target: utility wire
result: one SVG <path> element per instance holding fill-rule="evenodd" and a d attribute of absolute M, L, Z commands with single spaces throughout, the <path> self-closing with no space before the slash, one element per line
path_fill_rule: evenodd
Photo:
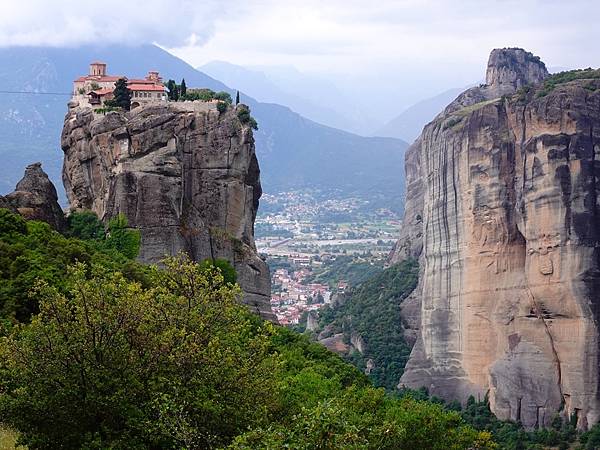
<path fill-rule="evenodd" d="M 72 93 L 49 92 L 44 92 L 22 91 L 12 91 L 0 90 L 0 94 L 21 94 L 42 95 L 51 95 L 68 96 L 72 96 Z"/>

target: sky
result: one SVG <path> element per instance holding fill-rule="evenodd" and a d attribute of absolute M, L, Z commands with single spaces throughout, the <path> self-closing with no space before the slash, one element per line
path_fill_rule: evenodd
<path fill-rule="evenodd" d="M 600 1 L 596 0 L 336 0 L 164 0 L 87 2 L 83 0 L 3 0 L 0 18 L 0 46 L 31 45 L 71 46 L 102 41 L 133 44 L 156 43 L 196 67 L 215 59 L 248 66 L 292 66 L 303 72 L 335 81 L 343 91 L 367 95 L 374 90 L 402 90 L 406 93 L 398 100 L 400 108 L 428 95 L 480 81 L 484 77 L 486 60 L 492 47 L 520 46 L 540 56 L 548 66 L 564 68 L 600 66 L 600 25 Z"/>

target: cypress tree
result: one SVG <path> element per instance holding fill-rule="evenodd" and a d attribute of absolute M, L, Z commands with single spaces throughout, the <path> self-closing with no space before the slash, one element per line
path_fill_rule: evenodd
<path fill-rule="evenodd" d="M 184 98 L 186 95 L 187 88 L 186 86 L 185 79 L 183 78 L 180 86 L 179 93 L 180 97 Z"/>
<path fill-rule="evenodd" d="M 236 99 L 235 103 L 237 106 L 240 102 L 240 96 L 239 89 L 236 94 Z"/>
<path fill-rule="evenodd" d="M 168 99 L 171 100 L 175 100 L 178 98 L 175 98 L 176 88 L 176 84 L 174 80 L 170 79 L 167 83 L 168 95 Z"/>
<path fill-rule="evenodd" d="M 131 100 L 131 92 L 127 86 L 127 78 L 121 78 L 115 83 L 115 87 L 113 91 L 114 99 L 112 103 L 116 106 L 120 107 L 125 110 L 130 110 Z"/>

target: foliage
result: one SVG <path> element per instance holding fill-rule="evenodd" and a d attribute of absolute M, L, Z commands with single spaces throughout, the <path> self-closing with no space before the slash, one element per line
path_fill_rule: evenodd
<path fill-rule="evenodd" d="M 228 107 L 227 103 L 221 101 L 217 103 L 217 109 L 220 114 L 221 114 L 227 111 Z"/>
<path fill-rule="evenodd" d="M 90 211 L 83 211 L 79 212 L 72 212 L 67 218 L 68 229 L 66 233 L 67 236 L 74 237 L 79 239 L 88 240 L 103 239 L 105 236 L 105 231 L 102 222 L 97 218 L 96 214 Z"/>
<path fill-rule="evenodd" d="M 40 312 L 29 325 L 19 327 L 0 343 L 0 385 L 4 394 L 0 399 L 0 415 L 3 422 L 19 430 L 25 444 L 37 448 L 204 448 L 222 445 L 244 430 L 248 424 L 263 425 L 276 400 L 275 373 L 277 358 L 270 350 L 271 324 L 258 322 L 237 300 L 239 288 L 226 283 L 218 270 L 201 268 L 182 257 L 166 259 L 164 271 L 153 269 L 149 289 L 128 280 L 119 272 L 79 263 L 68 271 L 66 295 L 43 281 L 36 284 L 35 295 L 40 299 Z"/>
<path fill-rule="evenodd" d="M 240 292 L 232 265 L 220 259 L 194 264 L 182 256 L 165 260 L 165 268 L 140 267 L 117 249 L 128 250 L 132 242 L 115 232 L 128 230 L 125 219 L 117 216 L 106 232 L 92 213 L 72 213 L 67 238 L 54 231 L 45 223 L 24 221 L 20 216 L 0 210 L 0 232 L 2 287 L 12 286 L 12 292 L 0 291 L 5 298 L 24 295 L 40 308 L 29 324 L 18 324 L 5 328 L 0 343 L 0 421 L 19 433 L 22 442 L 32 448 L 213 448 L 217 447 L 248 448 L 494 448 L 489 435 L 466 425 L 456 412 L 445 412 L 439 404 L 413 399 L 395 398 L 371 386 L 367 376 L 324 347 L 288 329 L 265 323 L 238 303 Z M 9 265 L 20 254 L 26 256 L 22 267 L 33 267 L 24 283 L 17 267 Z"/>
<path fill-rule="evenodd" d="M 94 113 L 99 114 L 105 115 L 109 112 L 115 111 L 119 111 L 119 108 L 115 106 L 109 106 L 107 105 L 114 104 L 111 100 L 107 101 L 106 100 L 104 107 L 94 109 Z"/>
<path fill-rule="evenodd" d="M 168 94 L 168 99 L 172 101 L 177 101 L 179 98 L 179 89 L 177 85 L 174 80 L 170 79 L 167 83 Z"/>
<path fill-rule="evenodd" d="M 127 86 L 127 78 L 121 78 L 115 82 L 115 87 L 113 93 L 114 98 L 111 100 L 104 103 L 108 106 L 119 107 L 127 111 L 130 109 L 131 99 L 131 90 Z"/>
<path fill-rule="evenodd" d="M 138 255 L 141 241 L 141 236 L 138 230 L 128 228 L 128 222 L 126 217 L 121 212 L 117 216 L 109 220 L 108 225 L 108 229 L 106 243 L 107 247 L 115 249 L 129 258 L 133 259 Z"/>
<path fill-rule="evenodd" d="M 238 105 L 237 110 L 237 116 L 241 123 L 250 127 L 255 130 L 258 130 L 258 125 L 256 121 L 250 114 L 249 108 L 245 105 Z"/>
<path fill-rule="evenodd" d="M 5 322 L 28 322 L 31 315 L 38 311 L 37 299 L 29 295 L 29 291 L 37 280 L 43 280 L 60 289 L 65 287 L 64 279 L 68 266 L 78 262 L 94 263 L 112 269 L 121 269 L 130 279 L 144 280 L 144 268 L 119 251 L 118 246 L 105 238 L 102 224 L 91 213 L 74 213 L 68 219 L 71 226 L 64 237 L 44 222 L 26 221 L 20 216 L 5 209 L 0 209 L 0 317 Z M 78 237 L 91 238 L 83 241 Z"/>
<path fill-rule="evenodd" d="M 593 70 L 595 69 L 587 68 L 589 69 L 580 69 L 562 72 L 552 75 L 545 80 L 541 89 L 537 93 L 537 97 L 543 97 L 547 95 L 555 89 L 559 85 L 573 81 L 589 79 L 600 79 L 600 69 Z"/>
<path fill-rule="evenodd" d="M 471 396 L 461 414 L 464 420 L 478 430 L 486 430 L 492 433 L 495 440 L 503 449 L 510 450 L 536 450 L 542 448 L 559 446 L 569 448 L 570 444 L 576 439 L 576 433 L 575 424 L 570 422 L 563 422 L 557 414 L 550 428 L 543 428 L 531 431 L 525 431 L 520 424 L 509 421 L 502 421 L 496 418 L 490 410 L 488 400 L 477 401 Z"/>
<path fill-rule="evenodd" d="M 600 424 L 596 424 L 589 430 L 581 434 L 579 441 L 581 444 L 580 448 L 583 450 L 595 450 L 600 449 Z"/>
<path fill-rule="evenodd" d="M 351 256 L 339 255 L 334 259 L 325 262 L 322 268 L 312 276 L 306 277 L 306 282 L 310 283 L 314 282 L 327 284 L 334 289 L 340 280 L 346 280 L 350 286 L 354 287 L 380 274 L 383 270 L 383 265 L 381 262 L 375 264 L 370 261 L 358 260 Z"/>
<path fill-rule="evenodd" d="M 219 271 L 223 278 L 224 282 L 232 285 L 236 283 L 237 275 L 235 269 L 228 260 L 221 258 L 217 258 L 213 260 L 207 259 L 200 263 L 199 266 L 202 269 L 207 270 L 210 268 L 214 268 Z"/>
<path fill-rule="evenodd" d="M 187 89 L 187 92 L 183 100 L 191 100 L 189 101 L 199 100 L 207 102 L 214 99 L 215 93 L 213 90 L 205 88 L 199 89 Z"/>
<path fill-rule="evenodd" d="M 322 328 L 329 326 L 337 332 L 342 331 L 348 343 L 352 335 L 359 335 L 365 343 L 363 353 L 356 351 L 347 356 L 347 359 L 363 371 L 369 358 L 374 363 L 369 375 L 375 385 L 394 390 L 403 372 L 412 347 L 404 340 L 403 321 L 400 312 L 400 304 L 416 287 L 418 275 L 418 265 L 416 261 L 410 260 L 388 268 L 359 286 L 349 297 L 343 305 L 333 309 L 326 307 L 321 309 L 319 323 Z"/>
<path fill-rule="evenodd" d="M 266 428 L 251 431 L 237 438 L 230 447 L 234 449 L 273 449 L 278 448 L 299 449 L 409 449 L 413 450 L 460 449 L 492 449 L 497 448 L 488 432 L 479 432 L 464 424 L 457 412 L 445 412 L 440 405 L 408 398 L 396 399 L 386 396 L 383 390 L 370 387 L 362 388 L 353 387 L 347 390 L 340 396 L 322 401 L 312 407 L 304 407 L 293 418 L 290 425 L 274 424 Z"/>
<path fill-rule="evenodd" d="M 187 92 L 187 88 L 186 83 L 184 78 L 183 78 L 181 83 L 179 86 L 179 90 L 180 96 L 185 98 Z"/>
<path fill-rule="evenodd" d="M 232 103 L 232 98 L 230 94 L 228 92 L 224 91 L 219 91 L 221 92 L 217 92 L 214 96 L 214 99 L 217 100 L 224 102 L 229 105 L 233 104 Z"/>

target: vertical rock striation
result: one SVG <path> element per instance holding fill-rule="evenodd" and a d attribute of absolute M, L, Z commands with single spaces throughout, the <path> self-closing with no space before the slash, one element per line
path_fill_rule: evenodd
<path fill-rule="evenodd" d="M 390 259 L 393 263 L 412 256 L 421 258 L 421 279 L 414 296 L 421 300 L 420 331 L 400 384 L 412 387 L 426 386 L 432 394 L 464 401 L 470 395 L 481 398 L 488 392 L 492 411 L 501 419 L 519 420 L 527 427 L 548 425 L 557 411 L 566 416 L 576 415 L 580 429 L 600 420 L 598 323 L 600 299 L 600 217 L 598 211 L 600 140 L 600 79 L 576 79 L 547 90 L 541 82 L 549 75 L 540 59 L 520 49 L 493 50 L 488 67 L 486 85 L 465 91 L 423 130 L 421 137 L 409 148 L 406 157 L 407 196 L 405 225 Z"/>
<path fill-rule="evenodd" d="M 266 319 L 276 320 L 270 308 L 270 280 L 267 265 L 257 254 L 254 242 L 254 222 L 261 194 L 260 175 L 251 128 L 241 124 L 233 107 L 222 114 L 204 107 L 203 103 L 184 103 L 139 107 L 127 113 L 110 112 L 105 116 L 96 114 L 89 108 L 81 108 L 72 102 L 66 116 L 62 137 L 64 154 L 63 179 L 71 209 L 92 209 L 104 222 L 122 212 L 127 217 L 130 225 L 140 230 L 142 241 L 139 260 L 155 264 L 165 256 L 184 251 L 197 261 L 209 258 L 226 258 L 235 266 L 244 295 L 244 302 Z"/>

